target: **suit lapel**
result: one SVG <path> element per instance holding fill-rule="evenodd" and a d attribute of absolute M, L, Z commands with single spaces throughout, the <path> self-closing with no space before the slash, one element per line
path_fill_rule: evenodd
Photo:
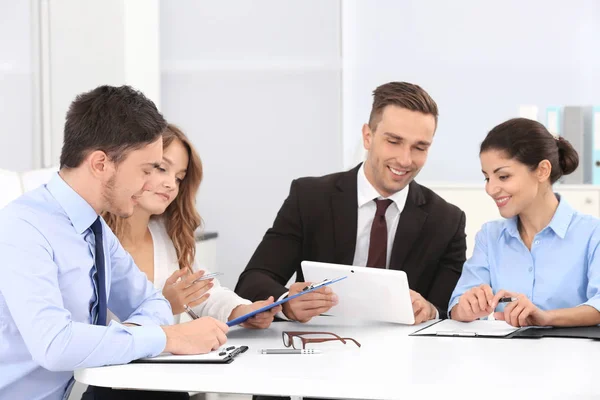
<path fill-rule="evenodd" d="M 425 198 L 419 185 L 413 181 L 410 183 L 409 194 L 404 209 L 401 213 L 396 232 L 390 262 L 390 269 L 403 270 L 410 276 L 412 275 L 406 269 L 409 265 L 404 265 L 406 258 L 411 250 L 420 234 L 428 215 L 421 207 L 425 202 Z"/>
<path fill-rule="evenodd" d="M 336 192 L 332 193 L 331 200 L 335 244 L 334 251 L 334 262 L 341 264 L 351 265 L 353 261 L 356 241 L 358 206 L 357 193 L 357 173 L 360 165 L 341 175 L 336 184 Z"/>

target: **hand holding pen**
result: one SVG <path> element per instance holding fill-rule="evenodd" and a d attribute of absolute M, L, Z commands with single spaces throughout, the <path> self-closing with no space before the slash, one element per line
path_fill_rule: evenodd
<path fill-rule="evenodd" d="M 503 320 L 509 324 L 516 327 L 531 326 L 547 326 L 552 325 L 550 313 L 540 309 L 525 295 L 503 290 L 499 290 L 494 298 L 494 306 L 503 303 L 509 303 L 505 306 L 503 311 L 494 312 L 494 318 L 497 320 Z"/>
<path fill-rule="evenodd" d="M 162 294 L 170 303 L 174 316 L 186 311 L 195 320 L 198 316 L 193 312 L 192 308 L 207 300 L 210 294 L 208 292 L 213 286 L 214 275 L 203 279 L 205 271 L 201 270 L 191 274 L 187 269 L 179 269 L 168 278 L 163 289 Z"/>

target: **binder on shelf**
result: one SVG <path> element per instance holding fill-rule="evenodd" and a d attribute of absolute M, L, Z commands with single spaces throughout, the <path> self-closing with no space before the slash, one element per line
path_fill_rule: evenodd
<path fill-rule="evenodd" d="M 553 107 L 548 107 L 546 110 L 546 127 L 550 133 L 556 136 L 561 136 L 561 107 Z"/>
<path fill-rule="evenodd" d="M 592 128 L 592 107 L 586 106 L 565 106 L 563 110 L 563 122 L 561 135 L 571 143 L 579 155 L 579 167 L 571 174 L 561 178 L 561 183 L 572 184 L 587 184 L 592 183 L 593 145 Z"/>
<path fill-rule="evenodd" d="M 592 151 L 593 157 L 591 161 L 592 175 L 592 183 L 596 185 L 600 185 L 600 106 L 598 106 L 593 108 L 592 125 L 592 136 L 593 144 Z"/>

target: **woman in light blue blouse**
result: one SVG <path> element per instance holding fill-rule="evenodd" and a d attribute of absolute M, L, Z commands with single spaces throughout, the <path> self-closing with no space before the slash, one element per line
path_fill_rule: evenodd
<path fill-rule="evenodd" d="M 461 321 L 470 321 L 487 316 L 493 312 L 496 319 L 504 320 L 514 326 L 586 326 L 600 324 L 600 219 L 579 213 L 553 191 L 552 186 L 561 176 L 571 173 L 577 168 L 579 161 L 577 153 L 565 139 L 552 136 L 541 123 L 531 120 L 519 118 L 504 122 L 491 130 L 481 145 L 480 159 L 486 183 L 486 191 L 496 203 L 502 216 L 507 219 L 485 223 L 476 236 L 474 254 L 465 264 L 460 278 L 450 300 L 449 308 L 451 318 Z"/>

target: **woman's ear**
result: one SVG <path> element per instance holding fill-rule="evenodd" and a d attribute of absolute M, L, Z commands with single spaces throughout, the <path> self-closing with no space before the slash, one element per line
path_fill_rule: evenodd
<path fill-rule="evenodd" d="M 545 159 L 541 161 L 540 162 L 535 172 L 537 178 L 539 182 L 543 182 L 550 179 L 551 171 L 552 173 L 552 167 L 550 162 L 546 159 Z"/>

